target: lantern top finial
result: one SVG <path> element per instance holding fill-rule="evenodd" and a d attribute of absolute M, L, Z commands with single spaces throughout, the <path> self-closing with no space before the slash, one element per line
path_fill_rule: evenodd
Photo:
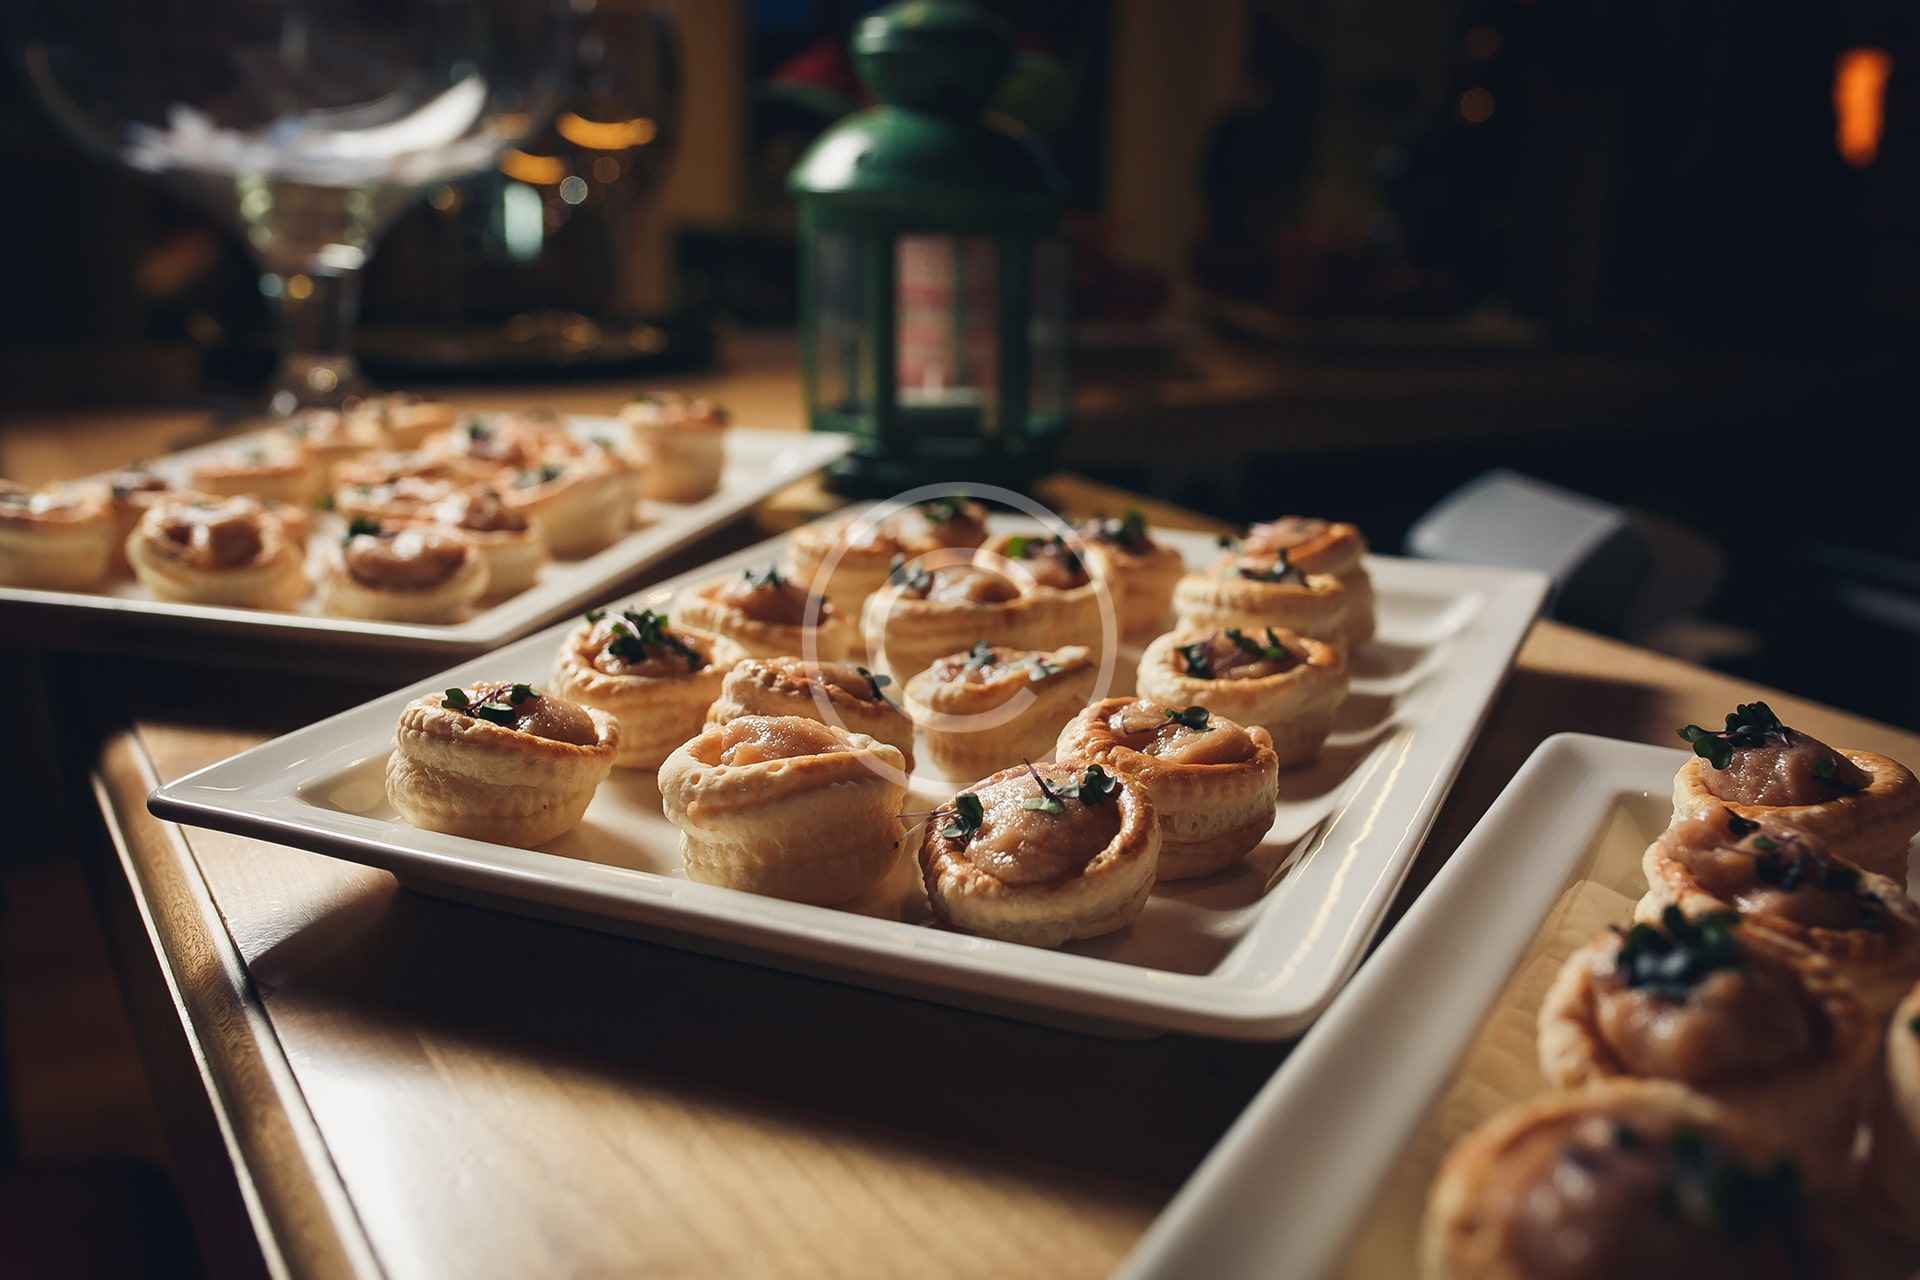
<path fill-rule="evenodd" d="M 1012 32 L 998 18 L 966 0 L 904 0 L 869 16 L 859 24 L 851 41 L 857 72 L 876 98 L 891 105 L 956 117 L 977 118 L 1010 68 L 1013 44 Z"/>

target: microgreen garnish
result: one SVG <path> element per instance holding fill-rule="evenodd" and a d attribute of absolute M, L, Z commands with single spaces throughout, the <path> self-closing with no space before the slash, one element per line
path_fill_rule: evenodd
<path fill-rule="evenodd" d="M 1010 559 L 1024 559 L 1028 558 L 1030 546 L 1036 540 L 1024 535 L 1012 535 L 1007 538 L 1003 545 L 1003 554 Z"/>
<path fill-rule="evenodd" d="M 1814 777 L 1820 780 L 1830 782 L 1835 780 L 1837 773 L 1836 761 L 1830 756 L 1821 756 L 1811 765 L 1811 771 Z"/>
<path fill-rule="evenodd" d="M 970 648 L 965 665 L 965 669 L 982 670 L 994 664 L 996 660 L 994 649 L 985 640 L 977 640 Z"/>
<path fill-rule="evenodd" d="M 505 727 L 511 727 L 517 713 L 511 705 L 491 700 L 484 703 L 471 707 L 468 714 L 480 719 Z"/>
<path fill-rule="evenodd" d="M 1737 840 L 1759 830 L 1760 826 L 1759 822 L 1741 817 L 1729 808 L 1725 810 L 1730 834 Z"/>
<path fill-rule="evenodd" d="M 1030 761 L 1022 760 L 1039 789 L 1041 795 L 1023 800 L 1023 809 L 1057 815 L 1063 812 L 1062 797 L 1051 788 Z"/>
<path fill-rule="evenodd" d="M 1789 731 L 1764 701 L 1738 705 L 1735 711 L 1726 716 L 1725 727 L 1717 732 L 1687 723 L 1677 734 L 1692 746 L 1695 755 L 1705 759 L 1716 769 L 1727 769 L 1734 750 L 1787 744 Z"/>
<path fill-rule="evenodd" d="M 1909 1020 L 1908 1027 L 1909 1031 L 1916 1035 L 1920 1035 L 1920 1014 Z"/>
<path fill-rule="evenodd" d="M 1216 541 L 1217 546 L 1224 550 L 1231 550 L 1237 547 L 1241 539 L 1239 535 L 1222 534 L 1217 536 Z"/>
<path fill-rule="evenodd" d="M 920 512 L 928 522 L 934 524 L 945 524 L 963 515 L 962 500 L 954 497 L 941 497 L 928 500 L 918 504 Z"/>
<path fill-rule="evenodd" d="M 315 509 L 321 511 L 334 511 L 337 504 L 334 494 L 323 494 L 314 501 Z"/>
<path fill-rule="evenodd" d="M 511 704 L 516 705 L 539 696 L 537 692 L 527 683 L 516 683 L 511 686 L 508 699 Z"/>
<path fill-rule="evenodd" d="M 1280 583 L 1291 580 L 1305 584 L 1304 574 L 1289 561 L 1284 551 L 1276 551 L 1272 563 L 1265 565 L 1240 565 L 1237 569 L 1238 575 L 1244 579 L 1268 583 Z"/>
<path fill-rule="evenodd" d="M 470 705 L 470 698 L 464 690 L 458 687 L 445 689 L 442 707 L 451 710 L 463 711 Z"/>
<path fill-rule="evenodd" d="M 979 829 L 984 817 L 983 805 L 978 796 L 970 793 L 963 793 L 956 796 L 952 804 L 951 817 L 940 833 L 944 837 L 964 840 L 969 838 Z"/>
<path fill-rule="evenodd" d="M 596 624 L 604 618 L 605 614 L 605 609 L 591 609 L 584 614 L 584 620 L 590 624 Z"/>
<path fill-rule="evenodd" d="M 1615 973 L 1626 986 L 1645 990 L 1666 1001 L 1684 1001 L 1695 986 L 1714 971 L 1739 967 L 1741 959 L 1733 931 L 1740 919 L 1735 912 L 1713 913 L 1689 920 L 1677 906 L 1668 906 L 1662 914 L 1660 929 L 1641 923 L 1624 932 L 1615 961 Z"/>
<path fill-rule="evenodd" d="M 1860 874 L 1857 869 L 1806 848 L 1784 850 L 1781 843 L 1763 836 L 1754 838 L 1753 844 L 1758 853 L 1754 859 L 1754 876 L 1761 882 L 1791 893 L 1805 886 L 1843 893 L 1858 891 Z"/>
<path fill-rule="evenodd" d="M 756 588 L 778 588 L 784 585 L 784 580 L 778 570 L 777 565 L 769 565 L 763 569 L 756 570 L 750 567 L 742 570 L 743 580 L 750 586 Z"/>
<path fill-rule="evenodd" d="M 1754 1171 L 1701 1135 L 1683 1130 L 1674 1133 L 1667 1142 L 1671 1165 L 1661 1201 L 1694 1223 L 1739 1239 L 1768 1228 L 1786 1235 L 1791 1241 L 1797 1229 L 1802 1202 L 1799 1173 L 1791 1161 L 1780 1159 L 1764 1172 Z"/>
<path fill-rule="evenodd" d="M 515 489 L 527 489 L 549 483 L 560 478 L 564 473 L 564 467 L 552 464 L 547 464 L 538 468 L 520 471 L 516 476 L 513 484 Z"/>
<path fill-rule="evenodd" d="M 862 666 L 856 666 L 855 671 L 868 682 L 872 696 L 876 700 L 884 702 L 888 701 L 882 690 L 893 682 L 889 675 L 875 673 Z"/>
<path fill-rule="evenodd" d="M 1097 517 L 1088 524 L 1087 531 L 1094 538 L 1136 553 L 1152 550 L 1152 543 L 1147 533 L 1144 515 L 1137 509 L 1129 509 L 1122 518 Z"/>
<path fill-rule="evenodd" d="M 1047 536 L 1012 535 L 1005 539 L 1002 553 L 1006 558 L 1018 560 L 1033 559 L 1043 555 L 1055 556 L 1071 571 L 1077 573 L 1081 571 L 1081 563 L 1079 555 L 1062 535 L 1055 534 Z"/>
<path fill-rule="evenodd" d="M 362 516 L 354 516 L 349 523 L 344 540 L 348 540 L 360 536 L 381 536 L 382 528 L 378 521 Z"/>
<path fill-rule="evenodd" d="M 1210 726 L 1210 713 L 1204 706 L 1192 705 L 1180 710 L 1167 710 L 1167 721 L 1172 722 L 1197 731 L 1207 731 Z"/>
<path fill-rule="evenodd" d="M 1235 628 L 1228 628 L 1224 633 L 1242 652 L 1259 659 L 1277 661 L 1291 658 L 1292 654 L 1279 639 L 1273 628 L 1266 628 L 1264 641 L 1256 639 Z"/>
<path fill-rule="evenodd" d="M 1198 641 L 1193 643 L 1181 646 L 1178 650 L 1185 664 L 1186 674 L 1202 679 L 1212 679 L 1214 675 L 1212 660 L 1209 646 L 1206 641 Z"/>
<path fill-rule="evenodd" d="M 1097 764 L 1086 767 L 1072 795 L 1084 804 L 1092 804 L 1116 794 L 1119 789 L 1119 780 Z"/>
<path fill-rule="evenodd" d="M 1029 681 L 1035 683 L 1041 682 L 1059 673 L 1061 669 L 1053 664 L 1045 656 L 1037 656 L 1028 660 L 1023 664 L 1027 671 Z"/>
<path fill-rule="evenodd" d="M 687 660 L 689 670 L 696 670 L 705 662 L 700 653 L 671 632 L 666 614 L 647 609 L 639 611 L 625 610 L 611 628 L 612 637 L 607 650 L 620 660 L 637 663 L 645 662 L 653 651 L 666 651 L 679 654 Z"/>
<path fill-rule="evenodd" d="M 920 567 L 910 566 L 904 556 L 895 556 L 890 564 L 888 582 L 914 594 L 924 595 L 931 589 L 933 578 L 931 571 Z"/>
<path fill-rule="evenodd" d="M 476 418 L 468 421 L 465 425 L 464 430 L 469 440 L 479 442 L 490 440 L 494 434 L 494 429 L 490 423 L 483 419 Z"/>

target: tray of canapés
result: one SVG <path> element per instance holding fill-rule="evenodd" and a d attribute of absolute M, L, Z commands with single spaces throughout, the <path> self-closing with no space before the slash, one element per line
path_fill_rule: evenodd
<path fill-rule="evenodd" d="M 1736 707 L 1720 728 L 1681 727 L 1692 753 L 1568 734 L 1544 744 L 1429 889 L 1163 1215 L 1123 1274 L 1134 1280 L 1161 1276 L 1536 1277 L 1546 1280 L 1688 1277 L 1892 1280 L 1920 1274 L 1920 913 L 1911 895 L 1910 846 L 1920 826 L 1920 784 L 1905 766 L 1875 751 L 1829 746 L 1755 702 Z M 1300 1177 L 1302 1152 L 1312 1152 L 1312 1178 Z"/>
<path fill-rule="evenodd" d="M 1314 518 L 1271 521 L 1224 549 L 1209 535 L 1149 529 L 1136 513 L 1068 526 L 1048 513 L 991 516 L 969 496 L 950 496 L 850 513 L 751 548 L 171 784 L 152 797 L 154 813 L 378 865 L 427 890 L 973 1005 L 1128 1030 L 1174 1028 L 1259 1039 L 1290 1034 L 1312 1019 L 1354 966 L 1403 876 L 1545 592 L 1540 575 L 1371 556 L 1354 526 Z"/>
<path fill-rule="evenodd" d="M 607 417 L 562 416 L 551 412 L 464 412 L 447 404 L 400 395 L 369 400 L 348 411 L 310 410 L 279 426 L 152 459 L 135 468 L 36 490 L 0 481 L 0 605 L 59 608 L 258 637 L 294 634 L 311 643 L 475 653 L 498 645 L 579 606 L 844 452 L 845 436 L 735 428 L 716 404 L 674 395 L 644 395 Z"/>

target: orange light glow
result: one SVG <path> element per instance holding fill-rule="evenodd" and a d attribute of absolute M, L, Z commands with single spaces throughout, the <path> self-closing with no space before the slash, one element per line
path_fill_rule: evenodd
<path fill-rule="evenodd" d="M 569 174 L 567 162 L 557 157 L 532 154 L 515 149 L 510 149 L 502 153 L 497 166 L 501 172 L 519 181 L 535 185 L 555 185 Z"/>
<path fill-rule="evenodd" d="M 1885 90 L 1892 66 L 1892 57 L 1880 48 L 1862 47 L 1844 51 L 1836 60 L 1833 87 L 1833 104 L 1836 122 L 1836 148 L 1847 163 L 1856 167 L 1870 166 L 1877 156 L 1883 131 Z"/>
<path fill-rule="evenodd" d="M 1473 87 L 1464 92 L 1459 99 L 1458 106 L 1459 114 L 1468 124 L 1477 125 L 1490 119 L 1494 111 L 1494 98 L 1491 92 L 1483 87 Z"/>
<path fill-rule="evenodd" d="M 555 122 L 555 130 L 569 142 L 585 149 L 615 151 L 648 144 L 657 136 L 657 127 L 654 121 L 643 116 L 621 121 L 597 121 L 569 112 L 560 115 Z"/>

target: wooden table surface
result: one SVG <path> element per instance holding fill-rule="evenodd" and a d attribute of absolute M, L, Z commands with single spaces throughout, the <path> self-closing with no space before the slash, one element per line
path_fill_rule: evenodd
<path fill-rule="evenodd" d="M 112 837 L 105 910 L 190 1205 L 216 1268 L 292 1275 L 1095 1276 L 1109 1272 L 1284 1056 L 1284 1046 L 1226 1044 L 1185 1037 L 1109 1042 L 411 895 L 385 873 L 251 840 L 160 823 L 144 810 L 149 789 L 378 690 L 246 671 L 152 676 L 134 663 L 113 674 L 89 668 L 92 702 L 110 708 L 91 786 Z M 1670 744 L 1676 724 L 1712 720 L 1737 701 L 1765 695 L 1788 720 L 1828 740 L 1920 761 L 1919 737 L 1544 621 L 1533 629 L 1394 911 L 1403 910 L 1545 735 L 1569 729 Z M 78 471 L 152 449 L 153 422 L 70 422 L 58 430 Z M 1114 496 L 1066 478 L 1048 493 L 1059 506 L 1112 506 Z M 42 457 L 41 435 L 0 440 L 0 464 Z M 750 535 L 735 528 L 661 574 Z"/>

